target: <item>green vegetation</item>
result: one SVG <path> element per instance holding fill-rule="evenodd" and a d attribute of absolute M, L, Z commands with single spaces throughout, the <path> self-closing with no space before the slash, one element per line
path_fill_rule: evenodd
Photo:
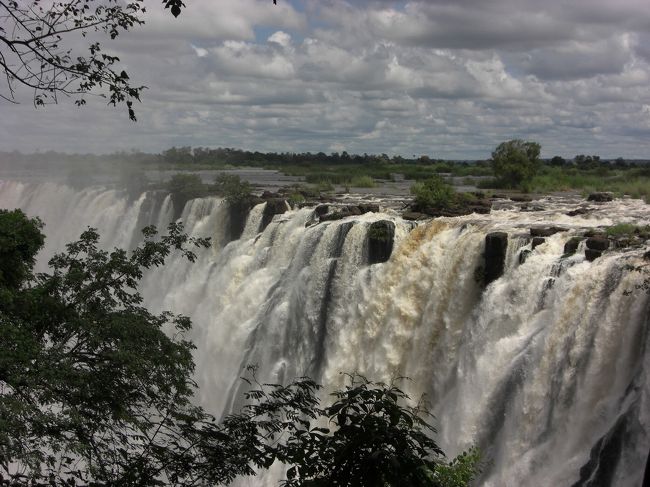
<path fill-rule="evenodd" d="M 424 208 L 428 207 L 437 208 L 443 208 L 451 206 L 456 200 L 456 191 L 438 175 L 435 175 L 422 182 L 415 183 L 411 188 L 411 192 L 414 196 L 414 200 L 417 206 Z"/>
<path fill-rule="evenodd" d="M 443 453 L 431 437 L 435 429 L 424 419 L 430 415 L 421 405 L 410 407 L 401 405 L 409 397 L 393 384 L 373 383 L 360 376 L 354 375 L 344 389 L 333 393 L 335 402 L 321 411 L 322 416 L 329 419 L 329 427 L 298 427 L 282 458 L 285 463 L 296 465 L 287 471 L 287 486 L 413 486 L 466 486 L 479 472 L 479 457 L 475 449 L 447 463 L 441 460 Z"/>
<path fill-rule="evenodd" d="M 294 192 L 289 194 L 288 198 L 287 198 L 289 203 L 294 207 L 303 203 L 307 200 L 306 199 L 304 195 L 298 192 Z"/>
<path fill-rule="evenodd" d="M 236 175 L 221 173 L 215 179 L 215 183 L 212 189 L 220 196 L 224 197 L 229 203 L 236 204 L 250 201 L 252 196 L 252 186 L 246 181 L 242 181 L 240 177 Z"/>
<path fill-rule="evenodd" d="M 362 485 L 443 487 L 465 485 L 479 473 L 478 453 L 473 449 L 448 463 L 432 437 L 431 417 L 424 406 L 409 407 L 407 395 L 395 386 L 371 382 L 354 374 L 343 389 L 334 391 L 332 403 L 321 406 L 316 393 L 320 387 L 308 378 L 297 379 L 287 386 L 258 384 L 253 371 L 247 405 L 237 414 L 227 416 L 220 422 L 192 403 L 194 394 L 192 345 L 185 337 L 191 325 L 189 318 L 165 312 L 156 316 L 144 308 L 137 286 L 145 270 L 162 265 L 173 249 L 193 261 L 193 249 L 207 247 L 210 241 L 186 236 L 178 224 L 169 225 L 168 234 L 159 238 L 152 226 L 144 229 L 144 241 L 130 253 L 120 249 L 108 252 L 98 249 L 99 235 L 91 228 L 50 261 L 51 273 L 33 274 L 34 257 L 44 242 L 40 220 L 27 218 L 21 211 L 0 211 L 0 453 L 0 479 L 8 485 L 23 487 L 36 485 L 159 486 L 224 485 L 243 475 L 253 475 L 278 460 L 288 465 L 284 486 Z"/>
<path fill-rule="evenodd" d="M 650 202 L 650 175 L 647 168 L 638 167 L 622 169 L 612 165 L 601 164 L 598 168 L 581 170 L 574 166 L 556 167 L 544 166 L 532 180 L 529 185 L 531 191 L 542 192 L 549 192 L 575 190 L 587 193 L 598 191 L 610 191 L 619 196 L 629 195 L 634 198 L 640 198 Z"/>
<path fill-rule="evenodd" d="M 608 227 L 605 230 L 606 234 L 613 237 L 625 237 L 638 236 L 646 239 L 650 238 L 650 226 L 640 226 L 632 224 L 626 223 L 621 223 Z"/>
<path fill-rule="evenodd" d="M 187 173 L 177 173 L 165 184 L 165 189 L 170 192 L 176 214 L 179 216 L 187 202 L 192 199 L 206 196 L 208 191 L 207 187 L 199 175 Z"/>
<path fill-rule="evenodd" d="M 434 176 L 464 178 L 463 183 L 473 183 L 480 188 L 514 188 L 535 192 L 578 191 L 586 193 L 597 191 L 611 191 L 617 196 L 625 195 L 650 201 L 650 166 L 618 159 L 607 161 L 594 155 L 586 156 L 579 155 L 569 160 L 556 156 L 545 162 L 537 161 L 533 177 L 521 179 L 520 167 L 516 163 L 513 175 L 506 171 L 506 178 L 483 179 L 494 175 L 492 164 L 486 161 L 460 162 L 436 160 L 423 156 L 410 159 L 380 155 L 360 155 L 312 153 L 264 153 L 220 148 L 216 149 L 182 147 L 169 149 L 160 154 L 145 154 L 140 152 L 120 153 L 102 156 L 47 153 L 27 155 L 15 153 L 0 152 L 0 162 L 30 169 L 51 171 L 52 167 L 58 165 L 71 174 L 73 183 L 84 173 L 78 184 L 87 184 L 94 174 L 100 173 L 108 168 L 123 167 L 128 168 L 127 174 L 120 177 L 121 186 L 129 189 L 131 194 L 136 194 L 148 185 L 142 171 L 154 169 L 169 169 L 189 171 L 204 170 L 221 170 L 245 167 L 254 167 L 277 170 L 288 175 L 303 177 L 305 182 L 300 191 L 306 198 L 308 193 L 330 192 L 338 185 L 349 188 L 357 184 L 378 184 L 384 181 L 404 179 L 420 182 Z M 504 142 L 508 147 L 535 143 L 518 141 Z M 202 195 L 200 185 L 188 184 L 195 187 L 189 194 Z M 214 191 L 207 184 L 204 191 Z"/>
<path fill-rule="evenodd" d="M 365 176 L 357 176 L 349 180 L 349 186 L 353 187 L 362 188 L 372 188 L 376 187 L 376 183 L 372 177 L 367 175 Z"/>
<path fill-rule="evenodd" d="M 541 146 L 535 142 L 526 141 L 515 139 L 500 144 L 492 154 L 491 165 L 499 187 L 512 188 L 521 188 L 525 189 L 537 172 L 540 165 L 539 157 Z"/>

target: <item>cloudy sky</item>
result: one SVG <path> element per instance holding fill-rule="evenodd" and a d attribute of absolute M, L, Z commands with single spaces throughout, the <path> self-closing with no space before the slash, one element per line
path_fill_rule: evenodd
<path fill-rule="evenodd" d="M 401 2 L 382 0 L 279 0 L 275 7 L 270 0 L 186 0 L 187 8 L 177 20 L 161 8 L 159 0 L 150 0 L 145 26 L 104 45 L 120 56 L 135 83 L 149 86 L 137 111 L 139 122 L 130 123 L 124 109 L 106 108 L 101 101 L 80 109 L 67 102 L 35 110 L 27 97 L 17 106 L 0 101 L 0 150 L 63 150 L 69 152 L 108 152 L 135 149 L 157 152 L 174 145 L 224 146 L 266 151 L 347 151 L 351 153 L 425 154 L 446 158 L 486 158 L 499 142 L 517 137 L 542 143 L 542 155 L 571 157 L 579 153 L 599 154 L 604 157 L 650 158 L 650 1 L 644 0 L 420 0 Z"/>

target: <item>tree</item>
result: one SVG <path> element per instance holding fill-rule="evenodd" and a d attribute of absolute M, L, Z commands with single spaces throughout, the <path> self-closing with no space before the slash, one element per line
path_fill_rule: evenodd
<path fill-rule="evenodd" d="M 359 375 L 348 375 L 349 382 L 344 389 L 333 392 L 334 402 L 316 413 L 314 419 L 328 418 L 327 426 L 312 426 L 308 421 L 298 421 L 288 441 L 279 447 L 278 458 L 292 466 L 288 469 L 285 485 L 289 487 L 364 486 L 407 486 L 411 487 L 467 485 L 479 471 L 477 451 L 473 450 L 448 464 L 444 460 L 444 454 L 430 435 L 435 431 L 428 421 L 429 413 L 422 403 L 409 407 L 403 403 L 410 398 L 394 384 L 374 383 Z"/>
<path fill-rule="evenodd" d="M 133 102 L 140 101 L 140 95 L 145 87 L 133 85 L 128 74 L 118 67 L 120 59 L 105 52 L 99 42 L 94 40 L 98 37 L 113 39 L 132 28 L 144 24 L 145 5 L 143 0 L 132 0 L 126 3 L 119 0 L 57 0 L 53 1 L 31 0 L 0 0 L 0 67 L 4 76 L 0 97 L 11 102 L 16 102 L 18 88 L 23 87 L 33 92 L 33 102 L 35 106 L 58 102 L 60 96 L 73 96 L 78 107 L 86 103 L 84 96 L 94 92 L 108 99 L 108 103 L 114 106 L 125 103 L 131 120 L 136 120 Z M 178 16 L 185 5 L 182 0 L 163 0 L 164 7 L 169 9 L 174 18 Z"/>
<path fill-rule="evenodd" d="M 0 429 L 0 484 L 16 486 L 131 486 L 227 484 L 239 476 L 253 474 L 279 460 L 289 465 L 285 485 L 414 486 L 464 486 L 478 471 L 477 457 L 473 451 L 447 463 L 429 433 L 433 431 L 424 408 L 404 405 L 408 397 L 393 385 L 375 384 L 355 375 L 346 389 L 334 392 L 335 402 L 321 409 L 316 393 L 320 387 L 310 378 L 300 378 L 287 385 L 260 385 L 253 377 L 248 406 L 219 422 L 191 402 L 196 386 L 192 380 L 192 344 L 184 338 L 191 321 L 167 312 L 155 316 L 144 308 L 136 287 L 145 269 L 162 265 L 173 250 L 193 261 L 192 248 L 209 246 L 207 239 L 189 238 L 178 223 L 170 225 L 168 234 L 159 238 L 152 227 L 144 229 L 144 242 L 129 254 L 119 248 L 109 252 L 98 249 L 98 234 L 90 228 L 50 261 L 52 273 L 33 275 L 34 256 L 43 243 L 40 220 L 27 218 L 20 210 L 0 213 L 0 271 Z M 8 278 L 4 271 L 16 262 L 22 271 Z"/>
<path fill-rule="evenodd" d="M 530 141 L 525 141 L 518 139 L 514 139 L 500 144 L 492 154 L 491 164 L 494 174 L 497 179 L 503 186 L 513 188 L 519 188 L 526 183 L 530 182 L 535 175 L 539 167 L 539 156 L 541 148 L 540 144 Z"/>

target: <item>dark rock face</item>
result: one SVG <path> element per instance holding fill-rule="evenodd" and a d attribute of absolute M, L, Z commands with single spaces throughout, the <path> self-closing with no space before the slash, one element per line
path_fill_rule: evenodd
<path fill-rule="evenodd" d="M 330 207 L 326 204 L 320 204 L 314 208 L 314 213 L 315 211 L 316 216 L 320 217 L 324 215 L 328 212 L 329 208 Z"/>
<path fill-rule="evenodd" d="M 367 235 L 368 255 L 369 264 L 373 264 L 385 262 L 389 259 L 393 249 L 394 242 L 395 226 L 393 222 L 385 220 L 374 222 L 369 227 Z"/>
<path fill-rule="evenodd" d="M 524 249 L 520 251 L 519 256 L 519 263 L 520 265 L 524 263 L 526 263 L 525 262 L 530 254 L 531 254 L 531 250 L 525 249 Z"/>
<path fill-rule="evenodd" d="M 595 236 L 589 237 L 586 241 L 586 245 L 588 249 L 603 251 L 608 249 L 610 244 L 609 240 L 603 236 Z"/>
<path fill-rule="evenodd" d="M 608 202 L 613 200 L 613 196 L 612 193 L 606 192 L 596 192 L 589 194 L 587 199 L 588 201 L 601 202 Z"/>
<path fill-rule="evenodd" d="M 585 250 L 585 255 L 586 259 L 590 262 L 592 262 L 598 258 L 603 254 L 600 250 L 596 250 L 588 248 L 586 249 Z"/>
<path fill-rule="evenodd" d="M 544 211 L 545 209 L 543 206 L 539 205 L 528 205 L 526 204 L 521 207 L 521 211 L 524 212 L 535 212 Z"/>
<path fill-rule="evenodd" d="M 378 204 L 364 203 L 362 203 L 358 205 L 359 210 L 363 213 L 374 212 L 379 212 L 380 209 Z"/>
<path fill-rule="evenodd" d="M 598 440 L 591 450 L 589 461 L 580 468 L 580 479 L 570 487 L 602 487 L 614 485 L 616 471 L 622 458 L 622 454 L 629 445 L 630 439 L 634 437 L 634 431 L 642 428 L 638 420 L 639 412 L 635 406 L 621 415 L 612 428 Z M 644 481 L 641 485 L 645 487 L 649 485 Z M 648 469 L 646 467 L 646 481 Z"/>
<path fill-rule="evenodd" d="M 328 214 L 323 214 L 320 218 L 320 222 L 329 221 L 333 221 L 342 219 L 351 216 L 356 216 L 361 215 L 365 213 L 371 212 L 375 212 L 379 211 L 379 206 L 374 204 L 360 204 L 356 205 L 350 205 L 338 207 L 333 207 L 338 209 L 338 211 Z"/>
<path fill-rule="evenodd" d="M 514 195 L 509 197 L 510 200 L 516 202 L 528 202 L 532 201 L 532 198 L 528 196 L 520 195 Z"/>
<path fill-rule="evenodd" d="M 565 243 L 563 251 L 565 255 L 572 255 L 577 251 L 579 244 L 580 243 L 582 239 L 579 237 L 573 237 L 570 239 Z"/>
<path fill-rule="evenodd" d="M 266 204 L 263 214 L 262 219 L 259 230 L 260 232 L 264 230 L 272 220 L 275 215 L 282 214 L 287 211 L 287 202 L 283 199 L 269 199 Z"/>
<path fill-rule="evenodd" d="M 226 241 L 229 242 L 239 239 L 243 233 L 251 206 L 248 201 L 242 201 L 238 202 L 230 203 L 228 207 L 228 233 Z"/>
<path fill-rule="evenodd" d="M 424 219 L 427 217 L 425 214 L 419 212 L 407 211 L 402 214 L 402 219 L 412 221 Z"/>
<path fill-rule="evenodd" d="M 564 231 L 564 229 L 559 227 L 536 227 L 530 228 L 530 235 L 533 237 L 548 237 L 556 233 Z"/>
<path fill-rule="evenodd" d="M 532 249 L 534 249 L 538 246 L 546 242 L 544 237 L 534 237 L 532 240 Z"/>
<path fill-rule="evenodd" d="M 581 207 L 574 210 L 572 210 L 566 213 L 566 215 L 571 216 L 576 216 L 586 214 L 590 212 L 591 211 L 587 208 Z"/>
<path fill-rule="evenodd" d="M 485 268 L 484 283 L 486 285 L 497 279 L 502 275 L 504 270 L 508 239 L 507 233 L 503 232 L 493 232 L 486 235 L 485 244 Z"/>
<path fill-rule="evenodd" d="M 265 200 L 276 198 L 278 198 L 281 196 L 277 193 L 276 193 L 270 191 L 266 190 L 261 194 L 261 198 Z"/>

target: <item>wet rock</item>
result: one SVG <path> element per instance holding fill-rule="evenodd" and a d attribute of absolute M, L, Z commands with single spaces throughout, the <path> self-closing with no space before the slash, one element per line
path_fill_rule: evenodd
<path fill-rule="evenodd" d="M 379 205 L 377 204 L 367 203 L 363 203 L 358 205 L 359 210 L 363 213 L 374 212 L 379 212 L 380 210 Z"/>
<path fill-rule="evenodd" d="M 314 208 L 314 212 L 316 216 L 320 217 L 326 214 L 329 210 L 329 205 L 325 204 L 320 204 Z"/>
<path fill-rule="evenodd" d="M 512 201 L 517 202 L 528 202 L 532 201 L 532 198 L 528 196 L 522 195 L 513 195 L 508 198 Z"/>
<path fill-rule="evenodd" d="M 586 241 L 586 245 L 588 249 L 603 251 L 608 249 L 610 244 L 609 240 L 603 236 L 595 236 L 589 237 Z"/>
<path fill-rule="evenodd" d="M 538 246 L 546 242 L 544 237 L 534 237 L 532 240 L 532 249 L 534 249 Z"/>
<path fill-rule="evenodd" d="M 591 262 L 598 258 L 602 255 L 602 251 L 588 248 L 586 249 L 585 250 L 585 256 L 588 261 Z"/>
<path fill-rule="evenodd" d="M 265 190 L 261 195 L 260 197 L 265 200 L 271 199 L 275 199 L 280 198 L 280 194 Z"/>
<path fill-rule="evenodd" d="M 485 244 L 485 255 L 484 278 L 484 283 L 486 285 L 499 278 L 503 273 L 505 265 L 505 261 L 508 241 L 508 235 L 504 232 L 493 232 L 486 235 Z"/>
<path fill-rule="evenodd" d="M 536 212 L 543 211 L 546 209 L 545 208 L 539 205 L 525 205 L 521 207 L 521 211 L 526 212 Z"/>
<path fill-rule="evenodd" d="M 586 214 L 590 212 L 591 211 L 587 208 L 581 207 L 582 208 L 577 208 L 566 213 L 567 216 L 577 216 Z"/>
<path fill-rule="evenodd" d="M 393 222 L 385 220 L 374 222 L 369 226 L 367 235 L 368 255 L 369 264 L 373 264 L 385 262 L 389 259 L 393 249 L 394 242 L 395 226 Z"/>
<path fill-rule="evenodd" d="M 272 220 L 275 215 L 282 214 L 286 212 L 288 208 L 287 207 L 288 205 L 284 199 L 269 199 L 266 203 L 262 217 L 259 231 L 263 231 L 268 225 Z"/>
<path fill-rule="evenodd" d="M 239 201 L 237 202 L 229 203 L 228 208 L 228 223 L 227 230 L 228 228 L 227 242 L 238 240 L 241 236 L 245 227 L 247 218 L 250 211 L 251 205 L 249 201 Z"/>
<path fill-rule="evenodd" d="M 558 227 L 534 227 L 530 229 L 530 235 L 533 237 L 548 237 L 556 233 L 564 231 L 565 229 Z"/>
<path fill-rule="evenodd" d="M 572 237 L 565 243 L 563 251 L 565 255 L 573 255 L 577 250 L 580 243 L 582 239 L 579 237 Z"/>
<path fill-rule="evenodd" d="M 613 243 L 614 248 L 627 248 L 633 245 L 633 239 L 629 237 L 623 236 L 624 237 L 619 237 L 614 240 Z"/>
<path fill-rule="evenodd" d="M 491 202 L 488 200 L 479 200 L 469 205 L 468 208 L 471 213 L 484 214 L 489 214 L 491 211 Z"/>
<path fill-rule="evenodd" d="M 520 251 L 519 256 L 519 263 L 520 265 L 524 263 L 527 259 L 531 253 L 531 250 L 527 249 L 524 249 Z"/>
<path fill-rule="evenodd" d="M 492 194 L 491 198 L 492 197 L 494 199 L 508 199 L 507 195 L 503 194 Z"/>
<path fill-rule="evenodd" d="M 413 221 L 418 220 L 425 219 L 428 217 L 424 213 L 409 211 L 402 213 L 402 218 L 405 220 Z"/>
<path fill-rule="evenodd" d="M 612 193 L 608 192 L 596 192 L 589 194 L 587 198 L 588 201 L 601 202 L 608 202 L 613 200 L 613 196 Z"/>

